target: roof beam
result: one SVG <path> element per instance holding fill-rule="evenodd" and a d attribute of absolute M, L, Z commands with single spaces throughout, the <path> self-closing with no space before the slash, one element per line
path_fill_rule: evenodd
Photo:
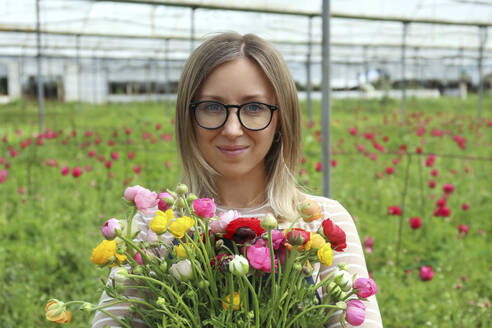
<path fill-rule="evenodd" d="M 242 5 L 206 4 L 200 1 L 178 1 L 156 0 L 91 0 L 97 2 L 130 3 L 137 4 L 158 5 L 214 10 L 224 10 L 263 13 L 305 16 L 309 16 L 313 17 L 322 15 L 320 10 L 313 11 L 281 9 L 275 8 L 258 8 Z M 461 26 L 479 26 L 492 27 L 492 22 L 488 21 L 478 22 L 462 21 L 441 19 L 421 18 L 417 18 L 390 16 L 380 16 L 355 14 L 332 11 L 330 15 L 333 18 L 361 20 L 411 23 L 424 24 L 454 25 Z M 248 3 L 246 2 L 236 2 L 239 3 Z"/>

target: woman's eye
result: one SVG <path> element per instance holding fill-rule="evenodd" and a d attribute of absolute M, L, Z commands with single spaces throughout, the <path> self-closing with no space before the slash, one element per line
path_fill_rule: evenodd
<path fill-rule="evenodd" d="M 245 106 L 245 110 L 248 112 L 252 113 L 262 111 L 263 109 L 263 107 L 259 104 L 249 104 Z"/>
<path fill-rule="evenodd" d="M 216 112 L 221 110 L 221 106 L 219 104 L 215 104 L 214 103 L 210 104 L 206 104 L 204 107 L 205 110 L 211 112 Z"/>

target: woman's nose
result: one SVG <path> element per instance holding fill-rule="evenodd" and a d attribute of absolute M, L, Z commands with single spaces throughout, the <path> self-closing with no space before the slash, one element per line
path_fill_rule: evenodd
<path fill-rule="evenodd" d="M 235 108 L 230 110 L 227 120 L 224 125 L 222 130 L 222 134 L 225 136 L 230 137 L 237 137 L 243 134 L 243 129 L 238 117 L 237 112 L 238 110 L 239 109 Z"/>

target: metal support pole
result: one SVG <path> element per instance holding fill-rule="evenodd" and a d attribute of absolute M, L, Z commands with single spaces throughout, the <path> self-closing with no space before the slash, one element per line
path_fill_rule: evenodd
<path fill-rule="evenodd" d="M 479 79 L 479 94 L 478 107 L 477 124 L 479 124 L 481 119 L 482 106 L 483 100 L 483 55 L 484 49 L 487 39 L 487 27 L 483 26 L 479 26 L 479 43 L 480 41 L 479 50 L 478 67 Z"/>
<path fill-rule="evenodd" d="M 323 194 L 326 198 L 331 196 L 331 182 L 330 169 L 331 171 L 330 136 L 331 108 L 330 93 L 330 77 L 331 79 L 330 70 L 330 0 L 323 0 L 322 7 L 322 139 L 322 149 L 323 163 L 322 167 L 323 175 Z"/>
<path fill-rule="evenodd" d="M 44 133 L 44 93 L 43 82 L 41 74 L 42 74 L 41 59 L 41 51 L 40 18 L 40 6 L 39 4 L 40 0 L 36 0 L 36 24 L 37 32 L 36 30 L 37 42 L 37 82 L 39 117 L 39 133 Z"/>
<path fill-rule="evenodd" d="M 312 43 L 312 21 L 313 17 L 309 15 L 308 20 L 308 47 L 306 65 L 306 87 L 307 105 L 309 122 L 313 122 L 312 107 L 312 92 L 311 69 L 311 65 Z"/>
<path fill-rule="evenodd" d="M 192 6 L 191 11 L 191 19 L 190 44 L 190 53 L 193 52 L 194 48 L 195 30 L 195 12 L 196 8 Z"/>
<path fill-rule="evenodd" d="M 401 118 L 402 124 L 405 124 L 406 120 L 406 113 L 405 115 L 406 107 L 406 41 L 408 29 L 408 25 L 409 23 L 405 21 L 403 24 L 402 46 L 402 53 L 401 57 L 402 65 L 402 81 L 401 85 L 402 89 L 402 97 Z"/>
<path fill-rule="evenodd" d="M 77 75 L 77 109 L 79 114 L 81 111 L 81 76 L 80 78 L 81 72 L 81 68 L 80 47 L 80 35 L 79 33 L 76 37 L 76 45 Z"/>

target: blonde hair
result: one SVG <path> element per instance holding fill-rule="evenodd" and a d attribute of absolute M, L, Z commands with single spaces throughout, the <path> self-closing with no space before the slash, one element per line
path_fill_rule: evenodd
<path fill-rule="evenodd" d="M 214 177 L 221 174 L 212 167 L 206 161 L 198 148 L 192 120 L 192 115 L 189 107 L 200 87 L 214 69 L 224 63 L 242 57 L 247 57 L 257 64 L 262 70 L 270 82 L 274 89 L 279 108 L 278 112 L 281 137 L 279 141 L 274 141 L 265 158 L 265 167 L 268 180 L 266 194 L 269 204 L 280 222 L 293 220 L 297 215 L 297 204 L 304 198 L 297 181 L 295 173 L 299 165 L 301 141 L 301 121 L 299 104 L 295 84 L 287 66 L 279 52 L 269 43 L 257 36 L 252 34 L 241 35 L 233 32 L 228 32 L 209 38 L 193 51 L 184 66 L 178 86 L 176 110 L 176 136 L 178 148 L 182 162 L 182 174 L 181 181 L 189 186 L 191 190 L 199 197 L 207 197 L 218 198 L 215 186 Z"/>

